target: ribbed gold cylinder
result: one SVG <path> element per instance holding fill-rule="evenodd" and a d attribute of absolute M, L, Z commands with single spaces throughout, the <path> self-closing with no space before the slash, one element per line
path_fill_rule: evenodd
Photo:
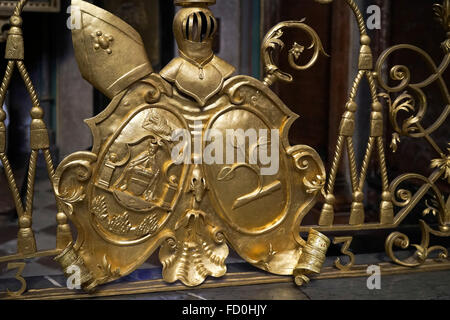
<path fill-rule="evenodd" d="M 304 274 L 316 273 L 320 273 L 321 269 L 326 258 L 326 253 L 331 243 L 329 239 L 324 235 L 317 231 L 312 229 L 309 234 L 308 238 L 307 243 L 303 249 L 302 254 L 297 265 L 296 270 L 301 272 Z"/>

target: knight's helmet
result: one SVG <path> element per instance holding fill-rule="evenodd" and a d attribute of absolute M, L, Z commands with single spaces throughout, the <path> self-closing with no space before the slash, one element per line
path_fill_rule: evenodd
<path fill-rule="evenodd" d="M 216 4 L 216 0 L 175 0 L 175 4 L 182 7 L 174 18 L 173 29 L 178 46 L 181 55 L 198 63 L 201 63 L 209 59 L 213 56 L 212 46 L 214 37 L 217 31 L 218 25 L 217 21 L 208 6 Z"/>

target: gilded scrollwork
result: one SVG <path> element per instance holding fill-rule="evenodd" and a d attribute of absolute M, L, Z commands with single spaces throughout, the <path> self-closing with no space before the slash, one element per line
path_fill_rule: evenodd
<path fill-rule="evenodd" d="M 159 257 L 163 267 L 163 276 L 166 282 L 172 283 L 178 280 L 182 281 L 186 286 L 197 286 L 203 283 L 207 276 L 218 277 L 225 275 L 227 269 L 225 263 L 226 258 L 228 257 L 229 251 L 227 244 L 223 240 L 223 235 L 212 227 L 208 222 L 206 213 L 195 210 L 191 210 L 178 222 L 175 228 L 176 238 L 171 238 L 162 245 L 160 250 Z"/>
<path fill-rule="evenodd" d="M 450 96 L 443 75 L 450 62 L 450 53 L 447 53 L 441 64 L 437 66 L 431 57 L 426 52 L 419 48 L 411 45 L 398 45 L 390 48 L 381 55 L 377 62 L 375 71 L 379 84 L 387 92 L 381 94 L 388 102 L 391 122 L 396 133 L 405 136 L 416 138 L 421 138 L 425 137 L 440 154 L 440 149 L 432 141 L 430 135 L 438 129 L 447 119 L 450 112 Z M 413 52 L 423 59 L 433 74 L 422 80 L 411 84 L 411 70 L 406 66 L 402 65 L 398 65 L 391 68 L 389 76 L 385 77 L 383 72 L 386 62 L 393 54 L 404 50 Z M 432 124 L 427 127 L 422 125 L 422 121 L 427 111 L 428 107 L 427 99 L 423 89 L 434 83 L 438 84 L 446 104 L 441 114 Z M 403 121 L 398 120 L 399 112 L 415 113 Z M 400 83 L 395 86 L 390 86 L 386 81 L 387 77 Z M 401 93 L 392 101 L 392 94 Z"/>
<path fill-rule="evenodd" d="M 426 195 L 431 190 L 433 194 L 433 198 L 425 200 L 426 208 L 423 212 L 423 216 L 431 215 L 437 219 L 440 231 L 433 230 L 423 221 L 421 221 L 422 241 L 420 245 L 411 245 L 416 248 L 415 254 L 406 260 L 402 260 L 396 257 L 393 248 L 395 246 L 405 249 L 410 248 L 409 237 L 399 232 L 392 233 L 386 241 L 386 252 L 395 263 L 408 267 L 415 267 L 423 264 L 432 252 L 439 251 L 439 259 L 445 259 L 449 256 L 447 250 L 441 246 L 429 247 L 430 234 L 440 237 L 450 237 L 448 223 L 449 209 L 445 201 L 444 195 L 437 185 L 439 179 L 449 180 L 448 157 L 440 148 L 432 137 L 433 133 L 443 125 L 447 119 L 450 111 L 448 90 L 442 76 L 449 63 L 449 51 L 445 50 L 446 56 L 438 68 L 429 55 L 419 48 L 408 45 L 399 45 L 388 50 L 381 56 L 376 69 L 381 72 L 381 68 L 390 55 L 397 51 L 406 49 L 415 52 L 425 60 L 433 73 L 426 79 L 417 83 L 411 83 L 411 71 L 405 66 L 395 66 L 391 69 L 390 78 L 401 83 L 395 87 L 390 87 L 384 81 L 380 73 L 379 78 L 380 85 L 390 94 L 382 94 L 388 102 L 391 122 L 395 131 L 391 145 L 395 152 L 401 136 L 416 138 L 425 138 L 441 158 L 431 160 L 431 167 L 434 171 L 429 178 L 418 174 L 405 174 L 400 176 L 392 182 L 390 189 L 394 196 L 394 204 L 402 209 L 398 216 L 404 216 L 411 212 Z M 421 125 L 428 107 L 427 99 L 422 89 L 435 82 L 438 84 L 447 104 L 444 110 L 435 122 L 427 128 Z M 419 181 L 422 185 L 416 193 L 400 187 L 401 184 L 408 181 Z M 400 122 L 399 117 L 400 112 L 415 113 Z M 404 91 L 392 103 L 391 94 Z M 443 6 L 448 6 L 449 2 L 445 1 Z M 441 16 L 441 21 L 446 21 L 444 16 Z M 445 8 L 439 5 L 435 8 Z"/>
<path fill-rule="evenodd" d="M 350 231 L 375 230 L 398 227 L 411 212 L 422 202 L 427 206 L 422 215 L 437 219 L 439 230 L 435 233 L 440 236 L 447 236 L 450 222 L 449 202 L 450 198 L 441 187 L 442 180 L 449 182 L 448 150 L 444 152 L 433 137 L 445 124 L 450 113 L 450 97 L 446 82 L 443 76 L 450 62 L 450 40 L 446 39 L 441 46 L 445 55 L 440 63 L 436 64 L 429 54 L 417 47 L 405 44 L 393 46 L 381 54 L 374 67 L 372 52 L 370 46 L 371 40 L 368 35 L 363 14 L 354 0 L 345 0 L 356 18 L 360 31 L 360 52 L 358 69 L 341 122 L 335 153 L 324 194 L 325 202 L 317 225 L 301 226 L 300 231 L 305 232 L 312 228 L 322 231 Z M 429 143 L 438 156 L 430 160 L 430 165 L 433 170 L 429 177 L 416 174 L 405 174 L 396 178 L 390 183 L 384 145 L 385 122 L 380 97 L 388 103 L 390 121 L 394 131 L 390 147 L 395 153 L 404 138 L 422 138 Z M 357 121 L 355 114 L 358 109 L 356 101 L 357 93 L 364 78 L 368 80 L 372 101 L 372 112 L 370 120 L 370 135 L 362 165 L 358 168 L 353 140 Z M 369 164 L 375 148 L 378 148 L 378 163 L 380 167 L 382 186 L 380 209 L 380 222 L 367 224 L 364 211 L 364 185 L 368 174 Z M 353 194 L 353 200 L 348 224 L 335 224 L 334 209 L 336 202 L 334 191 L 337 174 L 346 148 Z M 393 55 L 409 51 L 424 61 L 429 73 L 424 79 L 415 80 L 412 66 L 401 65 L 386 69 L 387 63 Z M 438 116 L 430 122 L 427 112 L 430 108 L 426 93 L 428 88 L 437 84 L 444 101 L 442 110 Z M 436 16 L 447 32 L 449 29 L 450 1 L 444 0 L 443 4 L 435 5 Z M 343 253 L 350 257 L 354 257 L 348 248 L 351 242 L 351 238 L 337 238 L 336 241 L 344 242 Z M 282 34 L 274 34 L 272 47 L 277 48 L 283 46 L 279 42 Z M 304 49 L 298 44 L 291 51 L 294 57 L 301 54 Z M 438 249 L 424 247 L 420 255 L 426 259 L 430 252 Z M 300 170 L 308 166 L 306 162 L 296 162 L 296 168 Z M 349 271 L 339 261 L 335 264 L 345 272 Z M 333 0 L 315 0 L 323 4 L 330 4 Z M 308 280 L 299 276 L 298 281 L 303 283 Z M 412 181 L 418 189 L 413 191 L 411 185 Z M 311 183 L 304 179 L 304 184 L 311 187 Z M 447 257 L 446 251 L 440 256 Z M 350 267 L 355 262 L 351 258 Z M 398 238 L 405 239 L 403 235 Z"/>
<path fill-rule="evenodd" d="M 221 277 L 226 274 L 226 269 L 225 261 L 228 256 L 229 250 L 221 229 L 214 226 L 210 219 L 208 214 L 200 209 L 203 203 L 207 188 L 206 180 L 200 167 L 196 165 L 192 170 L 190 186 L 187 193 L 191 196 L 191 203 L 190 208 L 186 213 L 176 224 L 174 228 L 175 235 L 167 239 L 165 243 L 161 246 L 159 257 L 163 267 L 163 277 L 167 282 L 172 283 L 178 280 L 182 281 L 186 286 L 197 286 L 204 282 L 208 276 L 217 277 Z"/>
<path fill-rule="evenodd" d="M 289 64 L 293 69 L 302 71 L 311 68 L 316 63 L 320 53 L 328 57 L 328 56 L 316 31 L 306 24 L 304 23 L 305 19 L 298 21 L 287 21 L 280 23 L 271 29 L 264 38 L 262 46 L 263 59 L 263 63 L 265 67 L 266 76 L 263 82 L 268 86 L 272 85 L 277 80 L 281 80 L 287 82 L 293 82 L 293 76 L 283 71 L 275 64 L 273 55 L 276 49 L 283 50 L 285 44 L 281 39 L 284 29 L 296 29 L 304 31 L 311 38 L 311 44 L 306 47 L 295 42 L 294 43 L 288 53 L 288 60 Z M 305 50 L 311 50 L 314 49 L 313 54 L 309 61 L 303 65 L 299 65 L 298 61 Z"/>
<path fill-rule="evenodd" d="M 312 162 L 319 163 L 317 160 L 317 156 L 316 152 L 309 148 L 297 146 L 289 149 L 288 152 L 294 162 L 295 168 L 301 172 L 306 172 L 311 169 Z M 324 167 L 320 167 L 322 173 L 314 175 L 305 175 L 303 179 L 303 183 L 306 188 L 306 192 L 311 194 L 322 193 L 324 196 L 324 189 L 326 182 L 326 178 L 325 171 Z"/>
<path fill-rule="evenodd" d="M 437 65 L 428 53 L 418 47 L 404 44 L 391 47 L 382 54 L 376 64 L 376 73 L 379 84 L 385 91 L 381 96 L 386 100 L 389 107 L 390 121 L 394 130 L 391 145 L 392 151 L 396 152 L 403 136 L 417 139 L 422 138 L 426 140 L 440 158 L 430 159 L 430 166 L 433 171 L 431 175 L 427 177 L 417 174 L 405 174 L 398 177 L 392 182 L 390 189 L 394 197 L 393 201 L 394 205 L 401 208 L 398 217 L 404 217 L 415 208 L 418 204 L 427 194 L 431 190 L 433 197 L 425 202 L 428 208 L 424 210 L 424 215 L 433 214 L 438 221 L 441 230 L 448 230 L 448 208 L 445 201 L 445 196 L 438 186 L 438 179 L 449 181 L 450 174 L 449 165 L 449 150 L 445 153 L 433 137 L 434 133 L 445 124 L 450 113 L 450 95 L 443 75 L 450 62 L 450 53 L 446 48 L 447 39 L 443 47 L 445 55 L 441 63 Z M 397 65 L 392 67 L 389 72 L 389 76 L 385 76 L 384 72 L 386 63 L 392 55 L 406 51 L 414 53 L 424 61 L 431 73 L 426 78 L 419 81 L 412 82 L 412 72 L 410 68 L 404 65 Z M 429 108 L 427 97 L 424 90 L 434 84 L 438 86 L 444 101 L 444 106 L 440 115 L 429 125 L 424 125 L 423 121 Z M 434 10 L 437 18 L 444 28 L 448 30 L 449 1 L 445 0 L 442 5 L 438 4 L 434 5 Z M 415 193 L 400 186 L 404 183 L 418 181 L 421 186 Z M 388 79 L 396 82 L 393 86 L 388 84 Z M 400 238 L 406 241 L 404 236 L 396 235 Z"/>
<path fill-rule="evenodd" d="M 432 212 L 437 212 L 439 213 L 434 215 L 438 220 L 440 229 L 448 229 L 448 222 L 446 217 L 448 217 L 448 209 L 446 205 L 444 196 L 442 192 L 438 187 L 436 183 L 442 175 L 441 170 L 436 170 L 429 179 L 428 178 L 418 174 L 405 174 L 400 176 L 393 181 L 391 185 L 391 191 L 394 196 L 393 201 L 394 205 L 403 209 L 397 214 L 401 217 L 406 215 L 413 210 L 418 203 L 424 198 L 430 190 L 433 194 L 433 199 L 425 202 L 429 204 L 433 201 L 433 210 L 425 210 L 424 213 L 428 214 Z M 416 181 L 421 182 L 421 186 L 417 192 L 413 194 L 411 191 L 401 187 L 402 183 Z"/>
<path fill-rule="evenodd" d="M 72 155 L 63 160 L 56 171 L 53 183 L 53 187 L 57 196 L 65 206 L 65 213 L 70 217 L 73 213 L 73 208 L 74 204 L 81 202 L 86 199 L 86 187 L 88 182 L 92 175 L 93 165 L 97 159 L 97 155 L 87 152 L 81 152 Z"/>
<path fill-rule="evenodd" d="M 430 234 L 439 237 L 450 237 L 450 231 L 445 232 L 433 230 L 425 221 L 421 220 L 420 224 L 422 235 L 422 240 L 420 245 L 414 244 L 410 246 L 410 240 L 405 234 L 398 232 L 394 232 L 386 239 L 385 247 L 387 255 L 397 264 L 407 267 L 417 267 L 425 263 L 432 253 L 438 252 L 438 259 L 441 261 L 448 258 L 448 250 L 442 246 L 434 246 L 430 247 Z M 399 247 L 403 249 L 407 249 L 411 246 L 416 249 L 413 255 L 406 259 L 401 259 L 397 257 L 394 251 L 394 247 Z"/>

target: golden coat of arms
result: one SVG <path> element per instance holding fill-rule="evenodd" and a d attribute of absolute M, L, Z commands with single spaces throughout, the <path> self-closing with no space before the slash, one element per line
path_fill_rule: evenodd
<path fill-rule="evenodd" d="M 330 240 L 312 229 L 307 240 L 300 238 L 300 225 L 303 218 L 312 207 L 325 182 L 325 170 L 319 155 L 307 145 L 289 146 L 288 131 L 297 118 L 265 84 L 249 76 L 233 76 L 234 67 L 213 54 L 212 45 L 218 24 L 209 8 L 216 0 L 174 0 L 181 8 L 174 20 L 174 32 L 180 54 L 158 74 L 153 71 L 140 36 L 133 28 L 115 16 L 85 1 L 72 0 L 72 16 L 80 18 L 80 26 L 72 31 L 76 56 L 82 76 L 112 100 L 104 112 L 87 121 L 95 139 L 92 152 L 78 152 L 63 160 L 56 172 L 54 186 L 65 212 L 77 227 L 78 239 L 56 258 L 66 271 L 76 265 L 82 272 L 82 286 L 87 290 L 129 274 L 143 264 L 158 248 L 165 281 L 172 283 L 179 280 L 190 287 L 202 284 L 208 276 L 220 277 L 226 274 L 226 263 L 230 246 L 245 260 L 259 268 L 275 274 L 295 276 L 298 284 L 308 280 L 307 274 L 320 272 Z M 261 159 L 263 152 L 275 161 L 276 166 Z"/>

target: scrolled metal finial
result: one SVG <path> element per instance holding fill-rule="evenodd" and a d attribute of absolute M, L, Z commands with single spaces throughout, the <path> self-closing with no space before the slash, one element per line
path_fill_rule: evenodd
<path fill-rule="evenodd" d="M 437 252 L 437 260 L 444 260 L 448 258 L 448 249 L 441 246 L 430 246 L 430 234 L 439 237 L 447 237 L 450 235 L 449 231 L 438 231 L 434 230 L 426 223 L 422 220 L 420 220 L 420 224 L 422 235 L 421 244 L 410 244 L 410 240 L 406 235 L 399 232 L 394 232 L 386 239 L 385 248 L 387 254 L 395 263 L 405 267 L 417 267 L 424 264 L 433 252 Z M 407 249 L 413 246 L 416 250 L 413 255 L 406 259 L 399 259 L 395 253 L 394 247 L 398 247 L 402 249 Z"/>
<path fill-rule="evenodd" d="M 293 77 L 291 74 L 284 72 L 275 64 L 273 57 L 274 50 L 278 48 L 281 50 L 285 47 L 285 43 L 280 39 L 283 35 L 283 29 L 288 28 L 293 28 L 305 31 L 310 37 L 312 42 L 310 46 L 306 47 L 295 42 L 294 43 L 288 54 L 288 59 L 290 66 L 296 70 L 306 70 L 312 67 L 316 62 L 320 53 L 321 53 L 328 57 L 330 56 L 325 51 L 319 36 L 313 29 L 304 23 L 305 19 L 298 21 L 289 21 L 281 22 L 270 30 L 264 38 L 262 48 L 261 47 L 263 61 L 265 68 L 266 75 L 263 82 L 268 86 L 272 85 L 275 81 L 280 80 L 287 82 L 293 82 Z M 297 62 L 305 50 L 310 50 L 314 48 L 314 53 L 309 62 L 303 65 L 299 65 Z"/>

